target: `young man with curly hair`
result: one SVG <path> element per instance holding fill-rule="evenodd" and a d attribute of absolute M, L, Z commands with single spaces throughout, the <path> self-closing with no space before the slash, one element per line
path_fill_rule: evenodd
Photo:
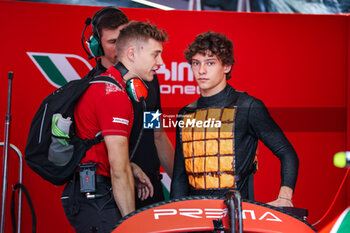
<path fill-rule="evenodd" d="M 177 129 L 174 168 L 171 189 L 171 198 L 200 195 L 223 196 L 230 189 L 239 190 L 243 199 L 254 199 L 252 176 L 256 170 L 256 152 L 259 139 L 279 158 L 281 164 L 281 182 L 280 191 L 277 199 L 268 204 L 276 206 L 292 206 L 292 195 L 296 183 L 299 163 L 297 155 L 292 146 L 279 127 L 271 117 L 262 101 L 247 94 L 236 90 L 226 82 L 231 76 L 231 71 L 235 61 L 233 54 L 233 43 L 223 34 L 208 31 L 197 36 L 194 42 L 189 45 L 185 52 L 185 57 L 191 66 L 200 91 L 200 98 L 180 110 L 178 120 L 182 122 Z"/>

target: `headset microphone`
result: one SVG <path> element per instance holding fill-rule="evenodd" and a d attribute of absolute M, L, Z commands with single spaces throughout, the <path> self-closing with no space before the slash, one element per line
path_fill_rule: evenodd
<path fill-rule="evenodd" d="M 91 18 L 88 17 L 85 22 L 86 25 L 90 25 L 91 23 Z"/>
<path fill-rule="evenodd" d="M 85 41 L 84 34 L 85 33 L 87 26 L 89 26 L 91 23 L 91 18 L 87 18 L 85 22 L 85 26 L 82 33 L 81 37 L 81 41 L 84 51 L 87 53 L 88 57 L 89 60 L 93 58 L 93 57 L 87 50 L 84 44 L 84 39 Z"/>

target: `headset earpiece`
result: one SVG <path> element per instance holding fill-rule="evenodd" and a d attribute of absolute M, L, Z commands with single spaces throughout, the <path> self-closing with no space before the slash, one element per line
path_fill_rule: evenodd
<path fill-rule="evenodd" d="M 126 91 L 130 99 L 131 99 L 137 102 L 141 102 L 147 98 L 148 92 L 148 88 L 147 84 L 140 78 L 138 77 L 134 77 L 132 78 L 131 78 L 125 82 L 126 87 Z M 120 62 L 119 62 L 113 66 L 120 72 L 120 73 L 123 78 L 128 72 L 129 72 L 127 68 Z M 125 80 L 124 77 L 123 80 Z"/>
<path fill-rule="evenodd" d="M 104 55 L 103 46 L 102 48 L 101 40 L 101 36 L 99 30 L 99 26 L 101 22 L 101 21 L 105 16 L 107 13 L 112 11 L 116 13 L 118 18 L 123 21 L 124 19 L 126 24 L 129 21 L 122 11 L 112 6 L 108 7 L 102 8 L 102 9 L 95 13 L 91 20 L 91 18 L 87 18 L 81 39 L 83 47 L 89 58 L 90 59 L 93 57 L 97 58 Z M 87 41 L 84 37 L 84 33 L 88 25 L 91 25 L 92 30 L 92 34 L 88 40 Z M 85 47 L 83 41 L 85 41 L 89 50 L 89 52 Z"/>
<path fill-rule="evenodd" d="M 89 40 L 86 41 L 88 49 L 89 49 L 91 55 L 96 58 L 102 56 L 103 54 L 103 50 L 101 44 L 97 38 L 93 35 L 91 35 L 89 39 Z"/>
<path fill-rule="evenodd" d="M 137 102 L 141 102 L 147 98 L 148 92 L 148 87 L 144 81 L 142 79 L 134 77 L 136 78 L 134 78 L 129 79 L 126 83 L 126 90 L 129 97 L 133 100 Z"/>

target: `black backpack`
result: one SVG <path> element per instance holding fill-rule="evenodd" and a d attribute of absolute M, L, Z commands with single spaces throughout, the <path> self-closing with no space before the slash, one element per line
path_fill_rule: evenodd
<path fill-rule="evenodd" d="M 63 185 L 72 177 L 81 160 L 85 157 L 86 151 L 103 140 L 103 136 L 99 135 L 92 139 L 88 139 L 82 140 L 74 134 L 74 109 L 75 105 L 79 99 L 92 83 L 103 82 L 107 82 L 115 85 L 122 89 L 119 83 L 112 78 L 107 76 L 99 76 L 95 78 L 91 75 L 88 75 L 83 78 L 78 80 L 74 80 L 59 88 L 53 92 L 43 100 L 32 121 L 31 124 L 25 150 L 25 160 L 29 167 L 46 180 L 56 185 Z M 69 130 L 69 144 L 73 146 L 73 156 L 65 166 L 57 165 L 48 159 L 49 148 L 52 141 L 51 124 L 52 126 L 52 116 L 57 113 L 59 113 L 64 117 L 70 117 L 72 120 L 72 125 Z"/>

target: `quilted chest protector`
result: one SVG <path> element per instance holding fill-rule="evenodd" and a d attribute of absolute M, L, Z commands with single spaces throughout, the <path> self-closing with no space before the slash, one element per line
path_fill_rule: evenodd
<path fill-rule="evenodd" d="M 183 147 L 183 153 L 185 161 L 185 165 L 191 187 L 195 189 L 209 189 L 232 188 L 236 188 L 235 172 L 234 130 L 236 113 L 236 107 L 230 108 L 211 108 L 198 110 L 193 113 L 185 114 L 183 119 L 185 127 L 181 128 Z M 196 122 L 208 122 L 207 127 L 197 127 L 197 124 L 185 124 L 189 121 Z M 215 121 L 221 121 L 221 127 L 216 127 L 211 124 L 209 124 Z"/>

